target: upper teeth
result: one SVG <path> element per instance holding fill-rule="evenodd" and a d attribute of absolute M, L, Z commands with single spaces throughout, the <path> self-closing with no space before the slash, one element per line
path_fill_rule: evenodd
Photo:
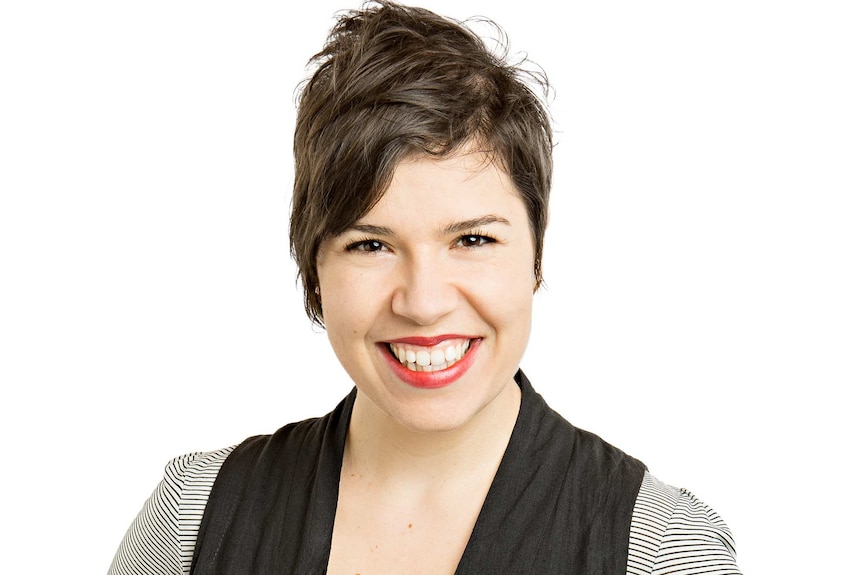
<path fill-rule="evenodd" d="M 470 345 L 470 339 L 456 341 L 450 341 L 439 347 L 410 346 L 402 344 L 390 343 L 390 348 L 394 356 L 398 358 L 401 363 L 413 371 L 424 371 L 429 372 L 444 369 L 452 365 L 463 357 Z"/>

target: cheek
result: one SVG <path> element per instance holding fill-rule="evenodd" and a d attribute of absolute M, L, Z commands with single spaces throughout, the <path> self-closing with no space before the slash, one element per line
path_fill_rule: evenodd
<path fill-rule="evenodd" d="M 362 344 L 362 339 L 355 336 L 360 330 L 361 320 L 357 318 L 354 312 L 355 308 L 350 298 L 350 290 L 343 290 L 340 281 L 333 284 L 322 281 L 321 287 L 322 314 L 327 338 L 333 351 L 341 364 L 351 374 L 357 363 L 357 345 Z"/>
<path fill-rule="evenodd" d="M 362 336 L 373 324 L 383 290 L 375 286 L 374 282 L 362 271 L 341 266 L 321 270 L 320 275 L 321 303 L 324 324 L 333 347 L 337 349 L 344 349 L 357 341 L 357 336 Z"/>
<path fill-rule="evenodd" d="M 469 293 L 472 304 L 488 322 L 501 328 L 509 326 L 524 326 L 528 331 L 531 319 L 535 280 L 532 268 L 532 259 L 526 259 L 515 266 L 508 265 L 492 270 L 487 273 L 474 275 L 463 284 L 465 290 Z"/>
<path fill-rule="evenodd" d="M 334 347 L 337 343 L 336 338 L 340 337 L 345 327 L 345 322 L 349 317 L 350 302 L 347 298 L 351 294 L 344 290 L 344 284 L 338 280 L 340 273 L 332 264 L 325 264 L 319 263 L 318 267 L 319 293 L 322 317 L 328 336 Z"/>

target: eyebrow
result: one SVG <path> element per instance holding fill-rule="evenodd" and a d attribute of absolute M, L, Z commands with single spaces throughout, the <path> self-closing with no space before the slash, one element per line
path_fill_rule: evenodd
<path fill-rule="evenodd" d="M 444 228 L 441 235 L 447 235 L 467 231 L 494 223 L 501 223 L 507 225 L 511 225 L 507 219 L 500 216 L 492 215 L 486 215 L 481 217 L 466 220 L 458 222 L 453 222 Z"/>
<path fill-rule="evenodd" d="M 480 227 L 495 223 L 499 223 L 507 225 L 512 225 L 506 218 L 496 215 L 490 214 L 484 216 L 451 223 L 441 229 L 440 235 L 444 236 L 471 230 Z M 370 224 L 354 223 L 347 229 L 378 236 L 395 236 L 394 231 L 389 227 Z"/>
<path fill-rule="evenodd" d="M 348 230 L 352 230 L 366 233 L 370 235 L 385 236 L 393 236 L 394 234 L 393 230 L 389 227 L 365 224 L 354 223 L 348 227 Z"/>

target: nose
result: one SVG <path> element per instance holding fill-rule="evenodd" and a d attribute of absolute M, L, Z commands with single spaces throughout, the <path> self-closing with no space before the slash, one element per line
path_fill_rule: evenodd
<path fill-rule="evenodd" d="M 450 266 L 446 266 L 445 258 L 426 253 L 421 256 L 406 258 L 399 262 L 398 272 L 395 276 L 396 284 L 392 293 L 392 311 L 397 315 L 407 319 L 415 324 L 425 326 L 432 325 L 453 311 L 458 306 L 459 294 Z"/>

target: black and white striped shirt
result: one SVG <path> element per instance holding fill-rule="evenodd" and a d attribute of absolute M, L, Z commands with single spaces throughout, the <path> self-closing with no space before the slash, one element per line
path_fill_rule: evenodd
<path fill-rule="evenodd" d="M 698 575 L 738 575 L 733 538 L 725 523 L 712 509 L 686 490 L 668 486 L 646 471 L 635 503 L 630 530 L 627 575 Z M 222 464 L 234 448 L 230 447 L 212 452 L 190 454 L 173 459 L 166 467 L 164 477 L 128 530 L 114 558 L 108 575 L 187 575 L 189 571 L 200 524 L 209 495 Z"/>

